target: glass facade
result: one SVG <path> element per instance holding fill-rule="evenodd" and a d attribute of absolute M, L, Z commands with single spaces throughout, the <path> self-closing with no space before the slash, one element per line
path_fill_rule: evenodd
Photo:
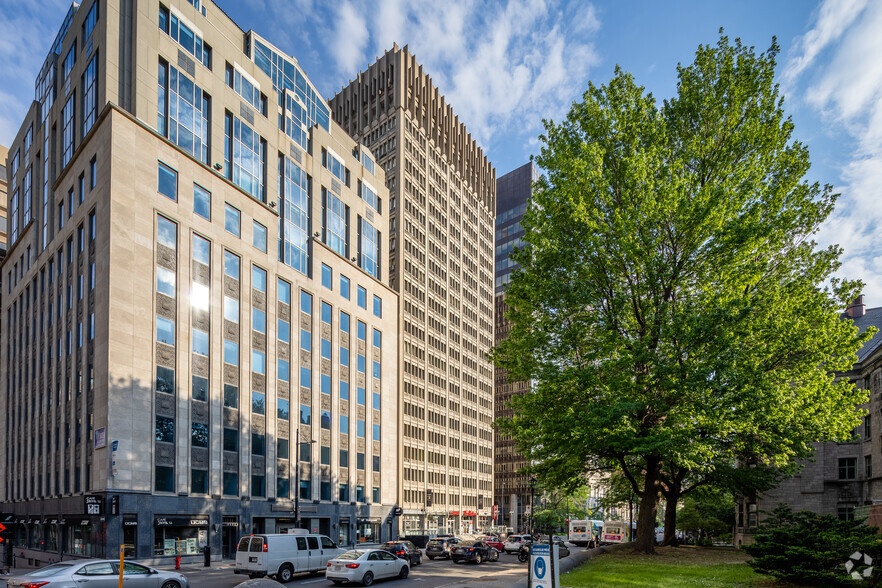
<path fill-rule="evenodd" d="M 266 202 L 265 182 L 266 172 L 266 141 L 247 124 L 228 112 L 225 121 L 225 160 L 227 177 L 257 200 Z"/>
<path fill-rule="evenodd" d="M 303 170 L 287 157 L 280 157 L 281 214 L 280 223 L 280 256 L 282 261 L 303 274 L 309 275 L 309 234 L 310 226 L 307 175 Z"/>
<path fill-rule="evenodd" d="M 164 61 L 160 61 L 158 77 L 158 131 L 174 143 L 204 163 L 209 164 L 210 98 L 201 88 L 176 68 Z"/>

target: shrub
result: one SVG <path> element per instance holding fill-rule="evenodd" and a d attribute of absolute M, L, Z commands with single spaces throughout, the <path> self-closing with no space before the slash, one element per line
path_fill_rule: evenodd
<path fill-rule="evenodd" d="M 755 543 L 744 547 L 745 551 L 754 558 L 749 564 L 759 573 L 769 575 L 792 583 L 825 586 L 854 585 L 854 581 L 846 571 L 845 565 L 852 553 L 859 552 L 872 556 L 874 563 L 882 564 L 882 538 L 875 527 L 869 527 L 862 521 L 845 521 L 831 515 L 821 515 L 807 511 L 795 513 L 783 503 L 774 510 L 770 519 L 761 525 L 755 536 Z M 881 573 L 874 573 L 872 577 L 877 578 Z"/>

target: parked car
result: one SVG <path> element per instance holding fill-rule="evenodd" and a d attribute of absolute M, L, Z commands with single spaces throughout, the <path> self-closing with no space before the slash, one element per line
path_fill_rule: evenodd
<path fill-rule="evenodd" d="M 410 567 L 407 561 L 397 557 L 383 549 L 358 549 L 347 551 L 327 562 L 325 576 L 335 584 L 341 584 L 345 582 L 356 582 L 366 586 L 371 585 L 375 579 L 392 577 L 407 578 Z"/>
<path fill-rule="evenodd" d="M 559 558 L 564 558 L 570 556 L 570 551 L 566 545 L 564 541 L 554 541 L 553 543 L 557 545 L 558 547 Z"/>
<path fill-rule="evenodd" d="M 525 541 L 532 541 L 531 535 L 510 535 L 504 543 L 504 551 L 509 554 L 516 553 L 518 552 Z"/>
<path fill-rule="evenodd" d="M 499 552 L 484 541 L 476 540 L 468 540 L 461 542 L 454 547 L 451 552 L 451 558 L 454 563 L 459 563 L 465 561 L 473 561 L 479 565 L 482 561 L 497 561 Z"/>
<path fill-rule="evenodd" d="M 119 560 L 74 560 L 55 563 L 23 575 L 7 578 L 7 587 L 19 587 L 30 586 L 44 588 L 65 588 L 72 586 L 108 585 L 117 586 L 119 571 Z M 135 562 L 125 561 L 123 565 L 123 580 L 126 585 L 150 588 L 189 588 L 190 584 L 186 577 L 179 573 L 170 571 L 161 571 Z"/>
<path fill-rule="evenodd" d="M 431 539 L 427 544 L 425 551 L 427 557 L 432 560 L 438 557 L 450 558 L 451 549 L 460 542 L 460 540 L 452 536 Z"/>
<path fill-rule="evenodd" d="M 328 536 L 309 533 L 306 529 L 296 529 L 290 534 L 271 534 L 249 535 L 241 538 L 237 549 L 234 573 L 247 575 L 252 578 L 274 575 L 278 581 L 285 583 L 291 580 L 294 573 L 319 571 L 325 569 L 327 562 L 332 558 L 344 552 Z"/>
<path fill-rule="evenodd" d="M 411 566 L 421 564 L 422 553 L 420 549 L 410 541 L 404 540 L 400 541 L 392 541 L 384 543 L 381 548 L 391 553 L 397 557 L 407 560 Z"/>
<path fill-rule="evenodd" d="M 504 542 L 498 538 L 494 536 L 486 536 L 482 537 L 477 537 L 476 539 L 483 541 L 495 549 L 499 552 L 504 551 Z"/>

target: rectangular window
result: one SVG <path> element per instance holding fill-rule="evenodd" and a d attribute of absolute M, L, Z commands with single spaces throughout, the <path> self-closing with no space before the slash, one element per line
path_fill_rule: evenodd
<path fill-rule="evenodd" d="M 252 414 L 265 415 L 266 411 L 266 405 L 265 394 L 260 392 L 252 391 Z"/>
<path fill-rule="evenodd" d="M 346 415 L 340 415 L 339 419 L 340 425 L 340 433 L 349 435 L 349 417 Z"/>
<path fill-rule="evenodd" d="M 175 394 L 175 372 L 173 369 L 161 366 L 157 366 L 156 371 L 156 376 L 155 387 L 156 391 L 168 394 Z"/>
<path fill-rule="evenodd" d="M 97 22 L 98 16 L 98 7 L 99 1 L 95 0 L 85 18 L 82 26 L 83 34 L 83 42 L 85 43 L 90 36 Z"/>
<path fill-rule="evenodd" d="M 194 213 L 210 221 L 211 219 L 211 193 L 207 190 L 197 184 L 194 184 Z"/>
<path fill-rule="evenodd" d="M 348 229 L 349 207 L 345 205 L 341 199 L 326 189 L 322 187 L 323 221 L 323 242 L 334 251 L 345 258 L 349 258 L 348 237 Z"/>
<path fill-rule="evenodd" d="M 236 409 L 238 408 L 238 396 L 239 394 L 237 386 L 230 384 L 224 384 L 224 407 Z"/>
<path fill-rule="evenodd" d="M 380 280 L 380 232 L 363 218 L 359 218 L 359 253 L 358 257 L 359 265 L 366 273 Z"/>
<path fill-rule="evenodd" d="M 307 331 L 301 328 L 300 344 L 300 348 L 304 351 L 311 352 L 311 334 Z"/>
<path fill-rule="evenodd" d="M 175 422 L 173 418 L 161 416 L 156 416 L 155 429 L 155 440 L 159 442 L 174 443 Z"/>
<path fill-rule="evenodd" d="M 381 396 L 379 392 L 373 392 L 372 395 L 372 408 L 378 410 L 380 410 L 381 406 Z"/>
<path fill-rule="evenodd" d="M 166 196 L 172 200 L 177 202 L 177 196 L 176 192 L 177 188 L 177 172 L 160 161 L 158 164 L 158 192 Z"/>
<path fill-rule="evenodd" d="M 321 410 L 320 419 L 320 425 L 322 429 L 331 430 L 331 418 L 330 411 L 326 410 Z"/>
<path fill-rule="evenodd" d="M 232 181 L 255 199 L 266 203 L 266 158 L 267 142 L 247 124 L 243 122 L 237 117 L 227 111 L 225 121 L 225 158 L 227 178 Z"/>
<path fill-rule="evenodd" d="M 310 213 L 309 181 L 306 172 L 287 157 L 279 156 L 280 208 L 281 219 L 279 225 L 281 233 L 279 237 L 281 261 L 305 275 L 309 275 L 310 271 L 309 257 Z"/>
<path fill-rule="evenodd" d="M 350 297 L 350 280 L 345 276 L 341 274 L 340 277 L 340 293 L 342 297 L 348 300 Z"/>
<path fill-rule="evenodd" d="M 357 286 L 357 303 L 360 308 L 366 309 L 366 298 L 367 294 L 365 288 L 361 286 Z"/>
<path fill-rule="evenodd" d="M 234 323 L 239 323 L 239 301 L 230 297 L 224 296 L 223 303 L 224 301 L 223 309 L 224 319 Z"/>
<path fill-rule="evenodd" d="M 172 65 L 160 59 L 158 73 L 157 104 L 158 108 L 157 121 L 158 132 L 185 151 L 205 164 L 209 165 L 209 142 L 211 101 L 210 96 L 206 93 L 187 76 Z"/>
<path fill-rule="evenodd" d="M 192 331 L 192 349 L 193 353 L 207 357 L 209 354 L 209 336 L 207 332 L 199 329 L 194 328 Z"/>
<path fill-rule="evenodd" d="M 264 311 L 253 307 L 252 312 L 252 329 L 262 334 L 266 334 L 266 315 Z"/>
<path fill-rule="evenodd" d="M 332 309 L 331 305 L 323 301 L 321 303 L 321 322 L 331 325 Z"/>
<path fill-rule="evenodd" d="M 300 424 L 305 425 L 311 425 L 311 408 L 309 405 L 305 405 L 301 404 L 300 407 Z"/>
<path fill-rule="evenodd" d="M 82 137 L 85 137 L 96 121 L 97 107 L 97 70 L 98 56 L 97 52 L 90 61 L 83 73 L 81 82 L 82 92 L 82 99 L 81 101 L 83 114 L 82 123 Z"/>
<path fill-rule="evenodd" d="M 379 379 L 381 376 L 380 362 L 376 361 L 372 361 L 372 373 L 373 377 Z"/>
<path fill-rule="evenodd" d="M 62 150 L 61 161 L 62 167 L 66 166 L 73 154 L 75 136 L 74 127 L 75 94 L 71 94 L 64 106 L 61 113 L 62 123 Z"/>
<path fill-rule="evenodd" d="M 277 324 L 277 336 L 279 340 L 285 343 L 290 343 L 290 323 L 282 319 L 278 319 Z"/>
<path fill-rule="evenodd" d="M 157 241 L 161 244 L 174 250 L 176 250 L 176 231 L 177 225 L 173 222 L 162 216 L 157 216 Z"/>
<path fill-rule="evenodd" d="M 267 242 L 268 238 L 267 229 L 264 225 L 256 221 L 253 221 L 253 246 L 257 249 L 265 253 L 267 250 Z"/>
<path fill-rule="evenodd" d="M 360 502 L 361 503 L 365 502 L 364 486 L 360 485 L 356 485 L 356 502 Z"/>
<path fill-rule="evenodd" d="M 228 203 L 225 203 L 225 230 L 238 237 L 240 236 L 240 211 Z"/>
<path fill-rule="evenodd" d="M 382 318 L 382 299 L 374 294 L 373 299 L 373 313 L 377 318 Z"/>
<path fill-rule="evenodd" d="M 93 156 L 90 161 L 89 168 L 89 185 L 90 191 L 96 187 L 97 179 L 97 156 Z"/>
<path fill-rule="evenodd" d="M 359 189 L 360 193 L 359 195 L 370 207 L 379 212 L 380 211 L 377 191 L 369 184 L 359 180 Z"/>
<path fill-rule="evenodd" d="M 289 401 L 285 399 L 279 398 L 277 400 L 277 419 L 288 421 L 290 417 L 289 412 Z"/>
<path fill-rule="evenodd" d="M 846 458 L 839 458 L 838 461 L 839 479 L 844 480 L 856 479 L 856 467 L 857 457 L 848 457 Z"/>
<path fill-rule="evenodd" d="M 265 434 L 256 433 L 252 432 L 252 455 L 261 456 L 265 456 L 266 451 L 265 442 Z"/>
<path fill-rule="evenodd" d="M 365 438 L 365 421 L 360 419 L 357 419 L 357 431 L 356 433 L 358 438 Z"/>
<path fill-rule="evenodd" d="M 330 267 L 323 263 L 321 265 L 321 277 L 322 285 L 326 288 L 331 290 L 333 289 L 332 282 L 332 271 Z"/>
<path fill-rule="evenodd" d="M 224 354 L 223 358 L 224 362 L 231 365 L 238 366 L 239 357 L 238 352 L 239 347 L 237 342 L 226 340 L 224 340 Z"/>
<path fill-rule="evenodd" d="M 366 341 L 366 324 L 359 320 L 357 323 L 357 334 L 358 340 L 362 341 Z"/>
<path fill-rule="evenodd" d="M 289 283 L 281 279 L 278 279 L 277 290 L 278 288 L 278 297 L 280 302 L 290 305 L 290 297 L 291 287 Z"/>
<path fill-rule="evenodd" d="M 238 495 L 238 474 L 230 472 L 223 472 L 223 495 L 236 496 Z"/>
<path fill-rule="evenodd" d="M 322 148 L 322 165 L 327 169 L 342 183 L 348 185 L 346 178 L 346 170 L 343 161 L 332 151 Z"/>
<path fill-rule="evenodd" d="M 265 363 L 265 352 L 257 350 L 252 350 L 252 371 L 258 374 L 265 375 L 266 366 Z"/>
<path fill-rule="evenodd" d="M 157 267 L 157 284 L 156 288 L 158 292 L 174 298 L 176 294 L 176 276 L 174 272 L 164 267 Z"/>
<path fill-rule="evenodd" d="M 375 441 L 380 441 L 380 433 L 381 429 L 379 424 L 373 424 L 372 427 L 372 440 Z"/>
<path fill-rule="evenodd" d="M 300 500 L 312 500 L 311 488 L 311 484 L 310 480 L 300 480 L 299 484 Z"/>
<path fill-rule="evenodd" d="M 74 39 L 63 62 L 63 71 L 62 80 L 66 80 L 70 75 L 76 62 L 77 50 L 77 41 Z"/>
<path fill-rule="evenodd" d="M 864 434 L 863 439 L 868 441 L 871 437 L 871 433 L 872 429 L 871 424 L 871 415 L 867 414 L 864 418 Z"/>
<path fill-rule="evenodd" d="M 339 384 L 339 392 L 341 400 L 349 400 L 349 383 L 341 381 Z"/>
<path fill-rule="evenodd" d="M 209 396 L 208 385 L 208 379 L 199 376 L 193 375 L 192 378 L 192 399 L 200 401 L 207 401 Z"/>
<path fill-rule="evenodd" d="M 339 502 L 349 502 L 349 485 L 345 483 L 340 483 L 338 489 L 338 496 Z M 347 467 L 341 464 L 341 467 Z"/>
<path fill-rule="evenodd" d="M 376 503 L 380 503 L 380 488 L 378 487 L 373 487 L 372 492 L 372 502 Z"/>
<path fill-rule="evenodd" d="M 282 459 L 289 459 L 289 439 L 279 438 L 277 440 L 277 450 L 276 454 L 277 458 Z"/>
<path fill-rule="evenodd" d="M 240 72 L 238 68 L 233 67 L 228 64 L 226 74 L 227 82 L 234 90 L 238 94 L 249 104 L 261 114 L 266 115 L 267 113 L 266 97 L 261 94 L 259 84 L 249 76 Z"/>
<path fill-rule="evenodd" d="M 865 479 L 870 480 L 872 477 L 872 455 L 865 455 Z"/>
<path fill-rule="evenodd" d="M 277 375 L 279 380 L 287 382 L 290 381 L 289 366 L 289 361 L 279 358 L 277 361 Z"/>
<path fill-rule="evenodd" d="M 208 494 L 208 474 L 207 470 L 195 469 L 191 469 L 191 494 Z"/>
<path fill-rule="evenodd" d="M 224 427 L 223 432 L 223 451 L 238 452 L 238 443 L 239 437 L 238 432 L 236 429 Z"/>
<path fill-rule="evenodd" d="M 365 468 L 365 454 L 361 452 L 357 452 L 357 469 L 360 470 L 364 470 Z"/>
<path fill-rule="evenodd" d="M 321 446 L 320 453 L 320 461 L 321 465 L 330 465 L 330 461 L 331 448 L 327 446 Z"/>
<path fill-rule="evenodd" d="M 224 274 L 236 280 L 239 280 L 240 266 L 240 259 L 237 255 L 225 250 L 224 253 Z"/>
<path fill-rule="evenodd" d="M 311 368 L 301 366 L 300 371 L 300 386 L 303 388 L 311 389 Z"/>
<path fill-rule="evenodd" d="M 253 474 L 251 477 L 252 482 L 252 488 L 251 493 L 252 497 L 265 497 L 266 493 L 265 482 L 265 476 Z"/>
<path fill-rule="evenodd" d="M 203 423 L 195 422 L 191 424 L 191 446 L 207 448 L 208 446 L 208 426 Z"/>
<path fill-rule="evenodd" d="M 252 266 L 252 287 L 257 290 L 265 294 L 267 287 L 267 274 L 265 270 L 256 266 Z"/>
<path fill-rule="evenodd" d="M 373 471 L 376 472 L 380 472 L 380 457 L 376 455 L 375 454 L 372 458 Z"/>
<path fill-rule="evenodd" d="M 366 405 L 366 392 L 364 387 L 357 386 L 357 403 L 362 406 Z"/>
<path fill-rule="evenodd" d="M 193 260 L 206 265 L 210 265 L 210 242 L 199 235 L 193 235 Z"/>
<path fill-rule="evenodd" d="M 302 312 L 308 315 L 312 315 L 312 296 L 304 291 L 301 291 L 301 312 Z"/>
<path fill-rule="evenodd" d="M 156 341 L 173 346 L 175 345 L 175 325 L 174 321 L 157 315 L 156 322 Z"/>
<path fill-rule="evenodd" d="M 339 467 L 344 468 L 349 468 L 349 451 L 344 449 L 340 449 L 339 454 L 340 458 Z M 347 430 L 348 432 L 348 425 Z"/>
<path fill-rule="evenodd" d="M 323 394 L 330 394 L 331 390 L 331 376 L 327 374 L 320 374 L 320 392 Z"/>
<path fill-rule="evenodd" d="M 177 42 L 188 52 L 207 68 L 211 70 L 211 47 L 203 42 L 200 36 L 194 32 L 188 24 L 184 22 L 175 14 L 169 11 L 169 9 L 160 4 L 159 21 L 159 28 Z"/>
<path fill-rule="evenodd" d="M 379 349 L 382 347 L 382 339 L 381 332 L 376 329 L 373 329 L 373 346 Z"/>
<path fill-rule="evenodd" d="M 174 492 L 174 468 L 170 466 L 161 466 L 157 465 L 154 466 L 155 476 L 155 490 L 158 492 Z"/>

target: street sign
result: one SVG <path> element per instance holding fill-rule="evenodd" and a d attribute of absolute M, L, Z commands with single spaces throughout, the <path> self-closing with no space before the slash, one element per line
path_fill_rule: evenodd
<path fill-rule="evenodd" d="M 403 509 L 400 507 L 396 507 L 395 509 L 394 507 L 392 514 L 397 517 L 401 516 L 403 513 Z"/>
<path fill-rule="evenodd" d="M 532 513 L 532 505 L 526 505 L 525 508 L 525 514 L 527 515 L 531 515 Z"/>
<path fill-rule="evenodd" d="M 547 544 L 533 543 L 530 548 L 529 588 L 560 588 L 557 547 Z"/>

